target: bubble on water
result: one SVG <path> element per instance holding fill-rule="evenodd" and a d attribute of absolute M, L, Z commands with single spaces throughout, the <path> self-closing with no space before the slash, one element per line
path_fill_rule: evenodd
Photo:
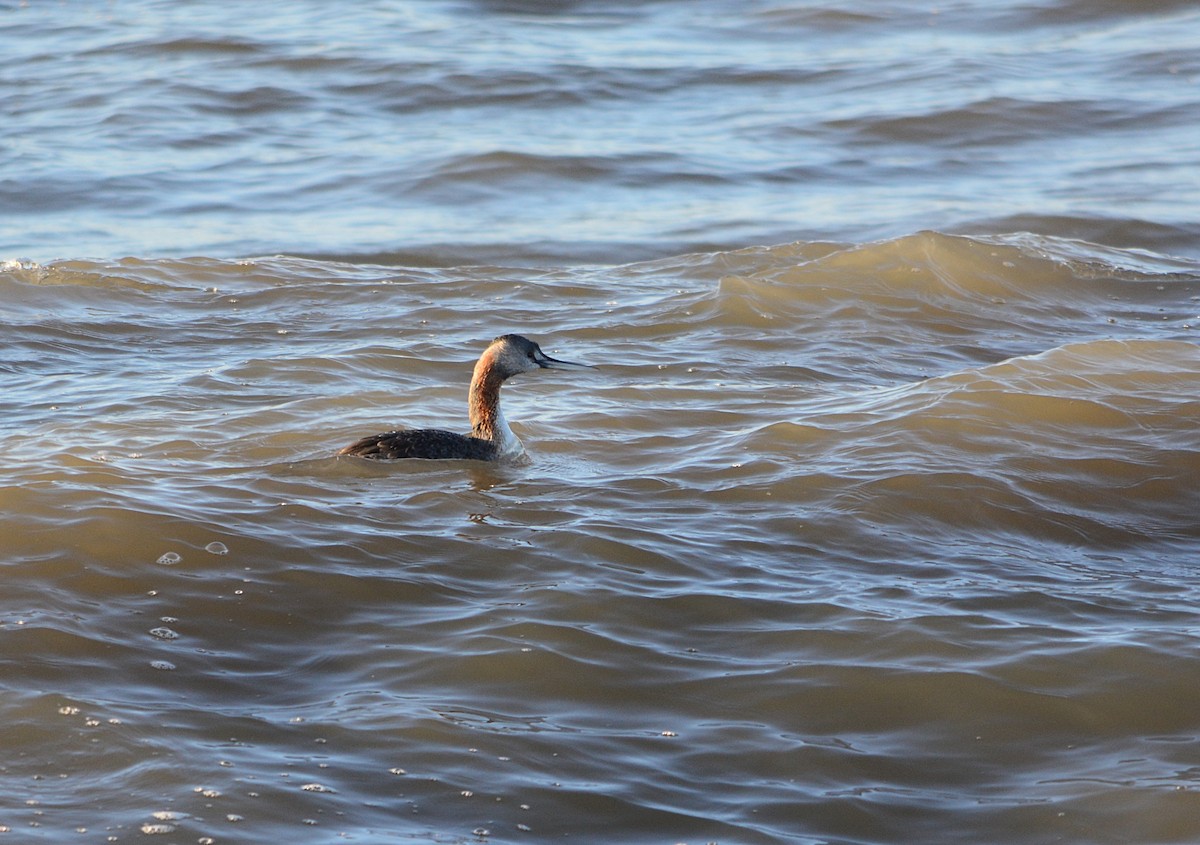
<path fill-rule="evenodd" d="M 302 786 L 301 789 L 306 792 L 327 793 L 336 793 L 334 789 L 318 783 L 310 783 Z"/>
<path fill-rule="evenodd" d="M 170 551 L 161 555 L 156 562 L 157 564 L 166 566 L 175 565 L 182 561 L 182 557 L 178 552 Z"/>
<path fill-rule="evenodd" d="M 164 640 L 173 640 L 178 638 L 179 634 L 171 629 L 166 627 L 157 627 L 150 630 L 149 633 L 153 637 Z"/>
<path fill-rule="evenodd" d="M 214 555 L 224 555 L 228 554 L 229 550 L 227 546 L 220 542 L 212 542 L 205 546 L 205 551 Z"/>
<path fill-rule="evenodd" d="M 243 816 L 236 814 L 227 814 L 226 819 L 231 822 L 240 822 L 244 820 Z"/>
<path fill-rule="evenodd" d="M 174 833 L 177 829 L 175 825 L 167 823 L 144 823 L 140 829 L 143 834 L 150 835 L 158 835 Z"/>
<path fill-rule="evenodd" d="M 38 270 L 42 267 L 37 262 L 27 257 L 12 259 L 6 259 L 0 262 L 0 269 L 6 272 L 21 271 L 31 271 Z"/>
<path fill-rule="evenodd" d="M 58 708 L 58 713 L 61 715 L 76 715 L 81 711 L 77 706 L 65 705 Z"/>
<path fill-rule="evenodd" d="M 394 767 L 389 769 L 389 772 L 395 775 L 405 775 L 408 773 L 402 768 Z"/>
<path fill-rule="evenodd" d="M 171 671 L 177 668 L 175 664 L 165 660 L 153 660 L 149 665 L 156 670 L 167 671 Z"/>
<path fill-rule="evenodd" d="M 491 831 L 488 829 L 480 827 L 473 830 L 472 832 L 474 836 L 481 837 L 486 837 L 490 836 Z"/>

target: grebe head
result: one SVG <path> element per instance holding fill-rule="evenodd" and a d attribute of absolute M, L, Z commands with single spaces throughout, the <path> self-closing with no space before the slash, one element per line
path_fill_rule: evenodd
<path fill-rule="evenodd" d="M 543 353 L 538 344 L 520 335 L 508 334 L 497 337 L 485 352 L 479 363 L 486 362 L 498 372 L 503 380 L 518 374 L 544 368 L 568 370 L 596 369 L 590 365 L 581 364 L 554 359 Z"/>

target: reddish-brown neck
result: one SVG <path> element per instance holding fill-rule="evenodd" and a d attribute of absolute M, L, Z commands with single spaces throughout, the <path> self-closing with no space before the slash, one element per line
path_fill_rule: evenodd
<path fill-rule="evenodd" d="M 489 355 L 480 359 L 475 368 L 469 392 L 469 417 L 472 427 L 472 433 L 475 437 L 496 441 L 503 419 L 500 414 L 499 395 L 503 380 L 497 372 Z"/>

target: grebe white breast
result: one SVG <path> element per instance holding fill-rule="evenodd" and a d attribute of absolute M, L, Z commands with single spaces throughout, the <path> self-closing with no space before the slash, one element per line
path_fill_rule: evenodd
<path fill-rule="evenodd" d="M 415 458 L 422 459 L 461 459 L 493 461 L 516 457 L 524 452 L 522 444 L 508 425 L 500 407 L 500 388 L 506 380 L 515 375 L 540 369 L 596 369 L 592 366 L 558 360 L 545 355 L 537 344 L 520 335 L 509 334 L 496 337 L 482 354 L 475 366 L 469 390 L 469 417 L 472 429 L 469 435 L 436 429 L 397 430 L 364 438 L 340 450 L 337 454 L 380 460 Z"/>

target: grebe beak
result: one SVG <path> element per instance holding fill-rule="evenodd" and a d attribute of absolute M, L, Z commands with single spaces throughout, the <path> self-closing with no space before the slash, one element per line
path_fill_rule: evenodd
<path fill-rule="evenodd" d="M 535 355 L 534 360 L 541 368 L 565 370 L 597 369 L 592 365 L 569 362 L 552 358 L 539 351 Z"/>

